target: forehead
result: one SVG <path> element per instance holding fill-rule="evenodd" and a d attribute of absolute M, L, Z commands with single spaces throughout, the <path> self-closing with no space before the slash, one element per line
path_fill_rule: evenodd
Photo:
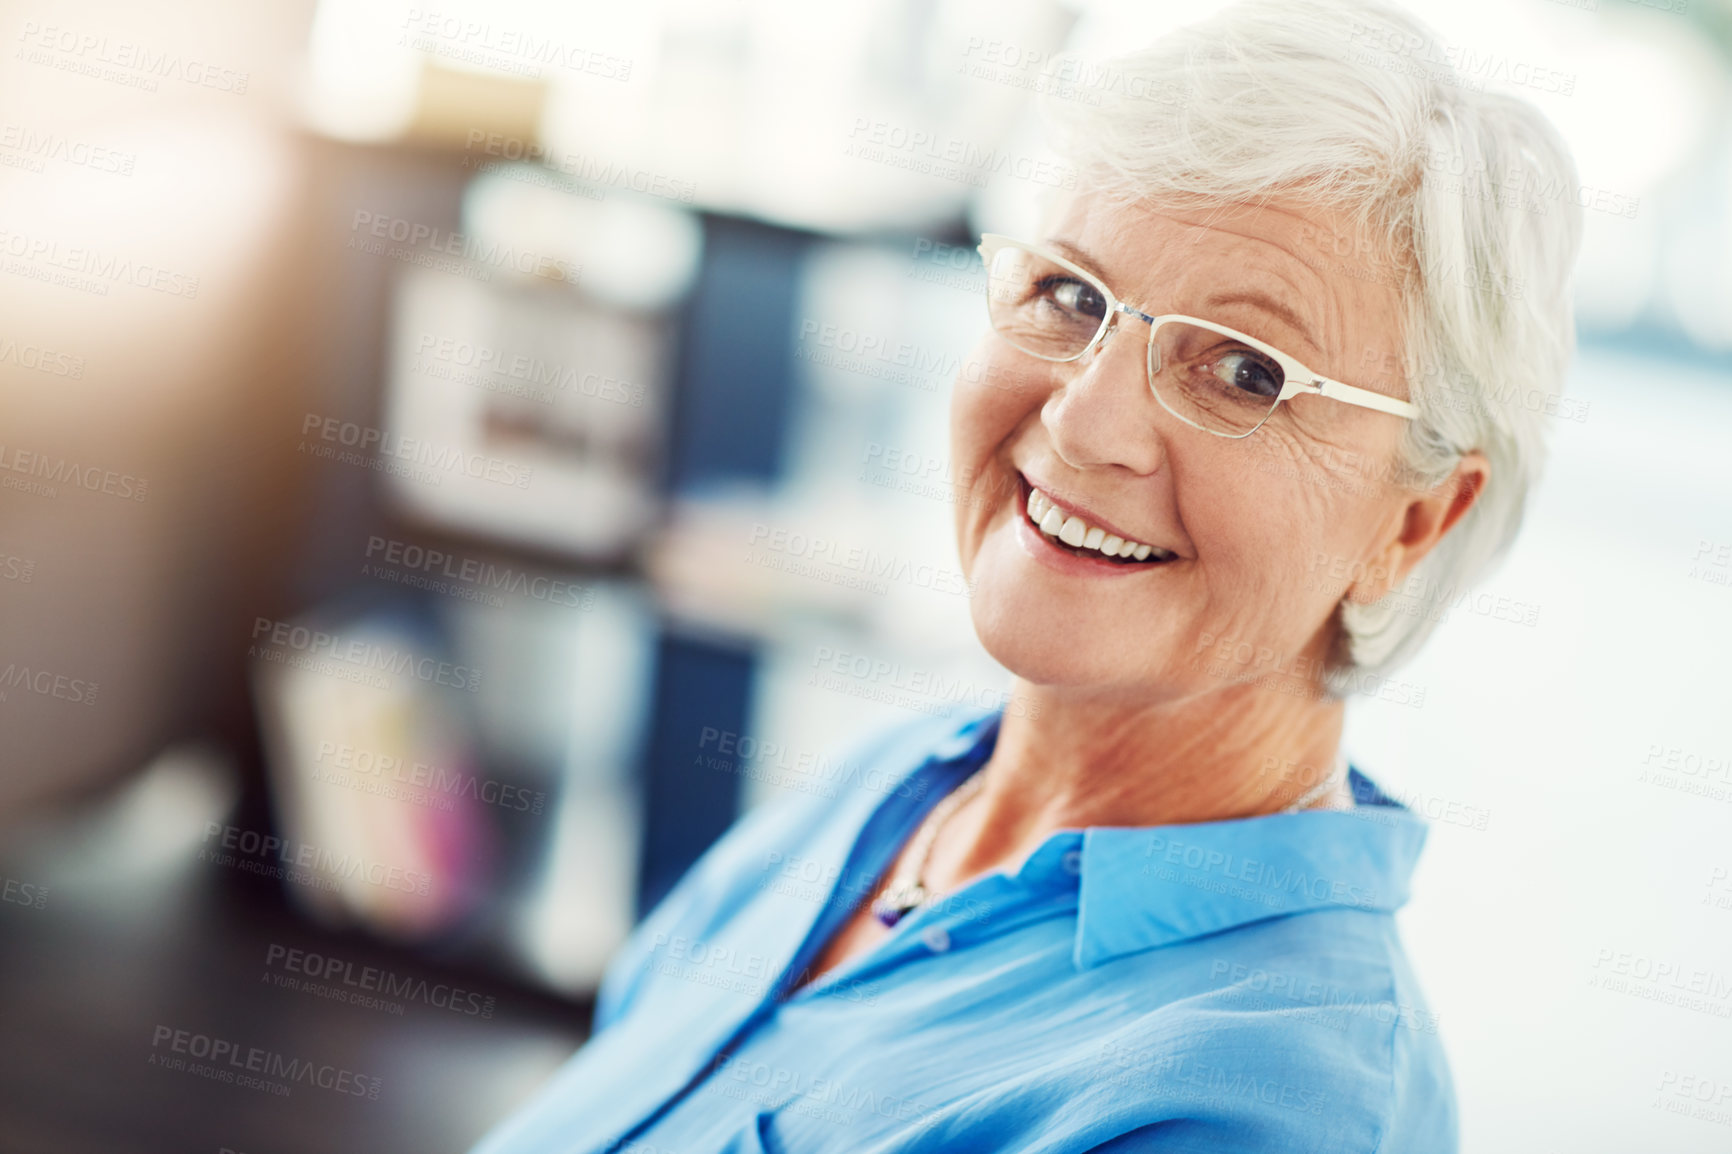
<path fill-rule="evenodd" d="M 1340 212 L 1289 200 L 1274 199 L 1254 204 L 1214 201 L 1170 205 L 1148 201 L 1127 202 L 1100 190 L 1086 189 L 1049 203 L 1043 217 L 1043 235 L 1050 238 L 1086 236 L 1096 241 L 1102 257 L 1118 252 L 1147 257 L 1150 250 L 1178 246 L 1182 253 L 1200 250 L 1251 252 L 1272 263 L 1290 265 L 1322 278 L 1332 271 L 1333 260 L 1349 254 L 1368 261 L 1374 249 L 1367 237 Z"/>

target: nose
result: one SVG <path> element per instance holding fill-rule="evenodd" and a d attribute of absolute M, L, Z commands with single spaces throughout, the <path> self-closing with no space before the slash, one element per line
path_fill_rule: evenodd
<path fill-rule="evenodd" d="M 1118 303 L 1114 309 L 1096 345 L 1096 350 L 1103 346 L 1122 328 L 1139 320 L 1146 322 L 1152 320 L 1147 315 L 1123 303 Z"/>
<path fill-rule="evenodd" d="M 1139 313 L 1117 312 L 1096 346 L 1075 365 L 1075 374 L 1053 391 L 1042 406 L 1041 417 L 1057 454 L 1073 467 L 1121 466 L 1141 476 L 1155 473 L 1166 459 L 1160 408 L 1149 387 L 1147 331 L 1138 323 Z M 1111 339 L 1124 327 L 1132 334 L 1124 340 Z"/>

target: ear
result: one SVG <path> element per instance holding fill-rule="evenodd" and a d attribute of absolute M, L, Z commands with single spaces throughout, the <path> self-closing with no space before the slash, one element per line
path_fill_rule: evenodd
<path fill-rule="evenodd" d="M 1395 589 L 1473 505 L 1483 491 L 1490 474 L 1489 462 L 1477 449 L 1464 455 L 1451 475 L 1432 490 L 1415 494 L 1391 515 L 1385 545 L 1365 567 L 1366 576 L 1349 587 L 1346 598 L 1360 604 L 1371 604 Z"/>

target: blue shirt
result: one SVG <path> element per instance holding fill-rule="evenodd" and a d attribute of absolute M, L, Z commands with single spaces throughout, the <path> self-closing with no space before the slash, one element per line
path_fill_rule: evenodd
<path fill-rule="evenodd" d="M 1354 771 L 1355 808 L 1185 825 L 1056 831 L 1013 874 L 991 873 L 905 918 L 884 942 L 802 987 L 802 976 L 861 899 L 869 897 L 924 812 L 990 755 L 999 713 L 899 727 L 860 748 L 825 792 L 753 811 L 716 844 L 638 929 L 611 967 L 598 1000 L 596 1034 L 528 1105 L 496 1127 L 472 1154 L 575 1154 L 612 1149 L 638 1154 L 853 1153 L 872 1151 L 1321 1151 L 1454 1152 L 1458 1143 L 1453 1088 L 1434 1018 L 1426 1009 L 1393 924 L 1426 832 L 1422 822 Z"/>

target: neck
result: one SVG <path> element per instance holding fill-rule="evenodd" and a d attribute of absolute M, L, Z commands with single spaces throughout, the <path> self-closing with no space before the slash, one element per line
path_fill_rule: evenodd
<path fill-rule="evenodd" d="M 1335 764 L 1345 710 L 1340 702 L 1280 694 L 1244 684 L 1177 701 L 1135 705 L 1019 682 L 1010 698 L 1029 707 L 1004 716 L 979 794 L 949 822 L 933 853 L 930 875 L 946 889 L 994 868 L 1019 863 L 1055 830 L 1105 826 L 1136 826 L 1198 823 L 1277 813 L 1321 782 Z"/>

